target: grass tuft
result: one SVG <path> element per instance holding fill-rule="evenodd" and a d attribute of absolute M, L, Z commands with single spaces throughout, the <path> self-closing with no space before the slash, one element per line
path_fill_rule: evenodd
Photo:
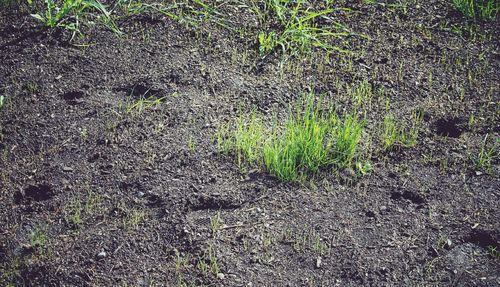
<path fill-rule="evenodd" d="M 217 135 L 219 147 L 223 152 L 236 154 L 240 167 L 243 161 L 251 166 L 263 166 L 270 174 L 286 181 L 303 181 L 309 173 L 313 173 L 325 167 L 334 166 L 340 168 L 352 167 L 365 122 L 353 114 L 349 114 L 342 118 L 336 115 L 331 108 L 327 107 L 326 112 L 322 110 L 321 101 L 315 102 L 313 94 L 310 94 L 290 108 L 285 124 L 281 125 L 276 121 L 269 127 L 265 127 L 262 120 L 258 118 L 254 111 L 246 118 L 241 116 L 232 129 L 226 126 L 221 129 Z"/>

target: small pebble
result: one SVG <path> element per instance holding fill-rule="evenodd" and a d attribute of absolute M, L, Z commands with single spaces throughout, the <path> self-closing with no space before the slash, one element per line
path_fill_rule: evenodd
<path fill-rule="evenodd" d="M 99 259 L 104 258 L 107 256 L 107 253 L 104 251 L 101 251 L 101 252 L 97 254 L 97 258 L 101 258 Z"/>
<path fill-rule="evenodd" d="M 62 170 L 65 172 L 71 172 L 74 170 L 70 167 L 65 166 L 61 168 L 63 169 Z"/>
<path fill-rule="evenodd" d="M 225 276 L 223 273 L 218 273 L 217 276 L 218 279 L 223 280 L 224 280 Z"/>
<path fill-rule="evenodd" d="M 321 268 L 322 264 L 322 260 L 321 257 L 317 257 L 316 262 L 316 268 Z"/>

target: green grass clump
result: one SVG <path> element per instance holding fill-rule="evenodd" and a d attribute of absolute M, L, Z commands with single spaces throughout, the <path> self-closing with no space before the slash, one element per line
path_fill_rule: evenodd
<path fill-rule="evenodd" d="M 453 0 L 453 4 L 455 8 L 467 17 L 473 19 L 491 20 L 495 19 L 500 9 L 500 3 L 495 0 Z"/>
<path fill-rule="evenodd" d="M 350 167 L 353 163 L 364 126 L 363 121 L 353 114 L 340 118 L 329 107 L 325 111 L 321 110 L 321 102 L 314 102 L 314 95 L 311 94 L 290 109 L 286 122 L 281 125 L 276 120 L 270 126 L 266 127 L 253 111 L 248 118 L 241 116 L 236 124 L 219 130 L 218 137 L 219 148 L 226 153 L 232 152 L 237 155 L 240 166 L 243 161 L 252 166 L 263 166 L 270 174 L 287 181 L 302 181 L 309 173 L 313 173 L 325 167 L 334 166 L 340 168 Z"/>

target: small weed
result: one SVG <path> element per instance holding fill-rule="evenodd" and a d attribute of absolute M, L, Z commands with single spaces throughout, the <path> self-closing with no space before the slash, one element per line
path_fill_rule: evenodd
<path fill-rule="evenodd" d="M 4 96 L 0 96 L 0 110 L 3 108 L 5 100 L 5 97 Z"/>
<path fill-rule="evenodd" d="M 487 249 L 487 254 L 494 258 L 499 259 L 500 259 L 500 252 L 497 248 L 497 246 L 488 246 Z"/>
<path fill-rule="evenodd" d="M 370 162 L 368 161 L 362 162 L 358 161 L 357 163 L 356 161 L 356 168 L 357 176 L 360 177 L 365 176 L 365 175 L 370 173 L 373 169 L 373 168 Z"/>
<path fill-rule="evenodd" d="M 500 10 L 500 2 L 493 0 L 453 0 L 453 4 L 457 10 L 467 17 L 473 19 L 490 20 L 494 20 L 497 16 L 497 15 Z"/>
<path fill-rule="evenodd" d="M 84 140 L 88 138 L 88 130 L 85 128 L 80 128 L 78 129 L 81 136 Z"/>

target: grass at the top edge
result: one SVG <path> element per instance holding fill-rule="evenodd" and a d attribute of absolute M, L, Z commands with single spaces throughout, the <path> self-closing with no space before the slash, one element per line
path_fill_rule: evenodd
<path fill-rule="evenodd" d="M 496 0 L 453 0 L 453 4 L 457 10 L 467 17 L 476 20 L 476 19 L 487 20 L 494 20 L 497 16 L 500 10 L 500 3 Z"/>

